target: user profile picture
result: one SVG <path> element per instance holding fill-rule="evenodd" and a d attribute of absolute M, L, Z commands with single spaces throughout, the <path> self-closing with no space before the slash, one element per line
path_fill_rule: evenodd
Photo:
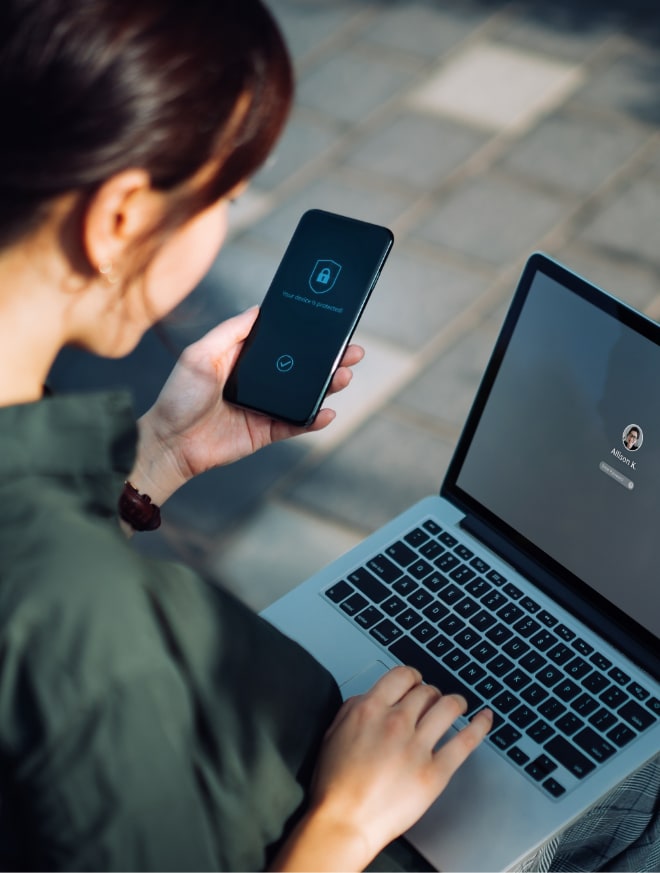
<path fill-rule="evenodd" d="M 622 435 L 623 448 L 630 452 L 636 451 L 641 447 L 644 439 L 642 430 L 640 426 L 636 424 L 630 424 L 625 429 Z"/>

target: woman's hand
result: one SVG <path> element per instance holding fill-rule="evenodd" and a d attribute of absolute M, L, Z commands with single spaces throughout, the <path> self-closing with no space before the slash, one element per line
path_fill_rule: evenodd
<path fill-rule="evenodd" d="M 381 678 L 367 694 L 349 699 L 340 710 L 326 735 L 312 789 L 310 809 L 275 861 L 275 870 L 361 870 L 390 842 L 411 827 L 445 788 L 453 774 L 482 740 L 492 725 L 492 714 L 487 709 L 477 714 L 468 725 L 436 750 L 436 745 L 458 716 L 466 711 L 466 702 L 462 697 L 451 694 L 444 696 L 434 687 L 423 684 L 417 670 L 398 666 Z"/>
<path fill-rule="evenodd" d="M 309 431 L 317 431 L 329 425 L 335 415 L 331 409 L 322 409 L 312 425 L 305 430 L 231 406 L 222 399 L 223 387 L 258 313 L 258 306 L 220 324 L 197 342 L 185 349 L 154 405 L 139 421 L 140 437 L 137 462 L 130 479 L 140 491 L 147 492 L 155 503 L 162 504 L 180 486 L 195 476 L 212 468 L 235 461 L 271 443 Z M 363 358 L 364 352 L 360 346 L 350 345 L 334 376 L 329 393 L 340 391 L 348 385 L 352 377 L 351 368 Z"/>

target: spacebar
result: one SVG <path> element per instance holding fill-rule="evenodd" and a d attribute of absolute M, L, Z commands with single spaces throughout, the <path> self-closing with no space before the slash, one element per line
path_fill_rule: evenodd
<path fill-rule="evenodd" d="M 404 664 L 415 668 L 420 671 L 426 683 L 437 687 L 443 694 L 456 693 L 463 695 L 468 702 L 468 712 L 471 713 L 482 705 L 482 701 L 469 686 L 465 685 L 458 677 L 425 651 L 410 638 L 402 637 L 389 647 L 390 652 Z"/>

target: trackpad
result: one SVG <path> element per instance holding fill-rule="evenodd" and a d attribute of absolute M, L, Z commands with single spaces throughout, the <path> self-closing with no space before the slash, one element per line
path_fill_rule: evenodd
<path fill-rule="evenodd" d="M 342 684 L 340 688 L 342 696 L 344 700 L 352 696 L 362 694 L 369 690 L 379 678 L 389 671 L 390 668 L 380 661 L 375 661 L 368 665 L 361 671 Z"/>

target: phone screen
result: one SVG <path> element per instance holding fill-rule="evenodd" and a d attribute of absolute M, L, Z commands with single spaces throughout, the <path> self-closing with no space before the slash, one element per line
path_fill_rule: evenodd
<path fill-rule="evenodd" d="M 381 226 L 318 210 L 311 210 L 303 215 L 281 262 L 261 307 L 259 315 L 225 387 L 224 396 L 230 402 L 305 427 L 313 421 L 392 246 L 393 236 L 390 230 Z"/>

